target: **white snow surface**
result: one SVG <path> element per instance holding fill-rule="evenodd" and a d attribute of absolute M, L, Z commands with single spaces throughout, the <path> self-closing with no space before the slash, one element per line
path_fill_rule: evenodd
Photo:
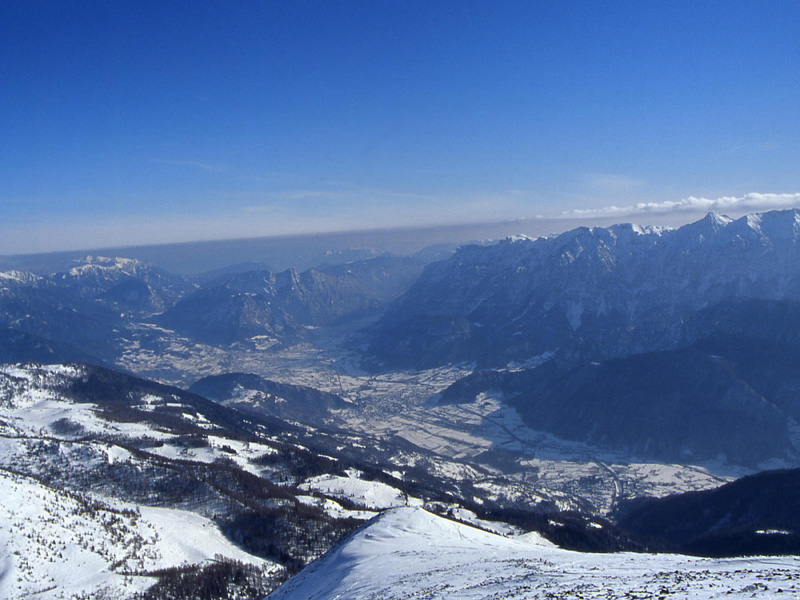
<path fill-rule="evenodd" d="M 297 488 L 306 491 L 313 490 L 328 496 L 347 499 L 362 507 L 369 509 L 382 509 L 406 506 L 410 501 L 403 492 L 382 482 L 361 480 L 354 472 L 347 477 L 332 475 L 323 475 L 310 478 Z"/>
<path fill-rule="evenodd" d="M 246 553 L 228 541 L 210 520 L 183 510 L 141 506 L 53 489 L 33 479 L 0 470 L 0 599 L 36 598 L 40 600 L 101 597 L 109 599 L 125 598 L 152 585 L 156 579 L 135 574 L 179 565 L 203 563 L 213 560 L 218 555 L 256 565 L 268 565 L 272 563 Z"/>
<path fill-rule="evenodd" d="M 347 538 L 342 543 L 271 594 L 268 600 L 325 600 L 486 599 L 603 598 L 689 598 L 702 600 L 715 598 L 796 597 L 800 590 L 800 557 L 760 557 L 741 559 L 703 559 L 684 556 L 622 553 L 614 554 L 585 554 L 556 548 L 535 534 L 517 538 L 503 537 L 438 517 L 418 508 L 399 508 L 385 512 Z"/>
<path fill-rule="evenodd" d="M 74 402 L 59 395 L 58 384 L 65 379 L 82 376 L 81 366 L 1 365 L 0 370 L 0 430 L 0 599 L 36 598 L 41 600 L 102 598 L 106 600 L 126 599 L 156 583 L 156 578 L 144 574 L 184 564 L 204 564 L 220 556 L 270 569 L 278 567 L 273 563 L 248 554 L 227 540 L 212 520 L 185 510 L 138 505 L 87 491 L 66 490 L 37 477 L 52 459 L 64 472 L 88 474 L 105 464 L 131 463 L 133 468 L 148 461 L 125 447 L 125 441 L 146 438 L 163 442 L 149 449 L 151 453 L 186 460 L 211 462 L 225 456 L 254 474 L 264 469 L 251 461 L 275 450 L 270 446 L 210 435 L 205 446 L 191 449 L 172 442 L 177 435 L 159 431 L 151 424 L 111 422 L 95 404 Z M 109 434 L 114 440 L 82 440 L 84 433 Z M 198 423 L 204 416 L 186 413 L 184 417 Z M 69 425 L 65 431 L 57 425 L 65 420 Z M 152 397 L 151 401 L 163 403 L 164 399 Z"/>
<path fill-rule="evenodd" d="M 333 518 L 351 518 L 363 520 L 367 520 L 377 515 L 376 511 L 360 510 L 349 510 L 344 508 L 337 502 L 329 498 L 322 498 L 314 496 L 300 495 L 296 496 L 297 500 L 306 505 L 320 508 Z"/>

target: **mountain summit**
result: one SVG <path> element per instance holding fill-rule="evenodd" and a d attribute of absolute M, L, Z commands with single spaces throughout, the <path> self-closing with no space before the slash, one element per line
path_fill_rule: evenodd
<path fill-rule="evenodd" d="M 751 597 L 761 581 L 769 581 L 770 588 L 794 589 L 788 572 L 799 559 L 786 557 L 768 560 L 751 560 L 745 570 L 738 559 L 721 560 L 701 559 L 675 555 L 578 553 L 559 549 L 533 533 L 513 538 L 496 535 L 413 508 L 401 508 L 385 512 L 347 538 L 339 545 L 270 595 L 267 600 L 346 600 L 426 598 L 472 600 L 491 598 L 524 598 L 529 599 L 599 597 L 614 599 L 637 597 L 675 597 L 714 598 L 722 595 L 733 598 Z"/>

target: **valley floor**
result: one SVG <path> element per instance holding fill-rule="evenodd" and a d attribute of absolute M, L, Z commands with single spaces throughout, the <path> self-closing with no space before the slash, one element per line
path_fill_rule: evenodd
<path fill-rule="evenodd" d="M 527 427 L 513 408 L 506 406 L 500 397 L 486 396 L 465 404 L 436 406 L 436 395 L 452 383 L 471 372 L 473 365 L 460 365 L 415 372 L 366 373 L 360 369 L 354 353 L 347 350 L 345 339 L 350 328 L 314 330 L 311 342 L 280 349 L 268 340 L 256 340 L 246 347 L 237 345 L 228 350 L 197 344 L 166 330 L 158 330 L 158 349 L 134 341 L 120 360 L 118 365 L 144 376 L 187 387 L 196 378 L 226 372 L 245 372 L 286 383 L 308 386 L 340 395 L 351 403 L 353 409 L 336 412 L 332 424 L 360 435 L 402 439 L 437 457 L 428 467 L 436 477 L 462 477 L 476 467 L 484 474 L 479 482 L 489 496 L 517 495 L 521 501 L 549 500 L 563 509 L 575 508 L 606 515 L 622 497 L 657 496 L 713 488 L 752 471 L 719 463 L 702 465 L 656 463 L 606 452 L 578 443 L 565 441 Z M 765 469 L 786 465 L 763 465 Z M 506 481 L 498 487 L 496 477 Z M 406 459 L 398 455 L 398 464 Z"/>

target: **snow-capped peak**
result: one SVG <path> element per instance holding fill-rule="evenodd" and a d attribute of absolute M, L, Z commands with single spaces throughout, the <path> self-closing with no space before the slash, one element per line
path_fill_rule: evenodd
<path fill-rule="evenodd" d="M 145 266 L 140 260 L 118 257 L 108 257 L 87 255 L 78 265 L 70 269 L 68 273 L 73 276 L 78 276 L 97 271 L 117 270 L 125 272 L 131 273 Z"/>
<path fill-rule="evenodd" d="M 535 239 L 523 234 L 517 234 L 515 235 L 511 235 L 506 237 L 503 241 L 510 244 L 522 242 L 529 242 Z"/>
<path fill-rule="evenodd" d="M 32 273 L 25 271 L 9 270 L 11 271 L 0 272 L 0 280 L 4 280 L 8 282 L 13 282 L 23 284 L 27 284 L 39 282 L 42 278 Z"/>
<path fill-rule="evenodd" d="M 714 211 L 711 211 L 700 221 L 712 226 L 715 231 L 721 229 L 725 227 L 729 224 L 733 222 L 733 219 L 725 215 L 720 214 Z"/>

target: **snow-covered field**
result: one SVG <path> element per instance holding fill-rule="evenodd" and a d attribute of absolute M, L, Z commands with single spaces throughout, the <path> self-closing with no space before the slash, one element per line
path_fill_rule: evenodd
<path fill-rule="evenodd" d="M 348 477 L 332 475 L 323 475 L 310 478 L 297 487 L 302 490 L 313 490 L 334 498 L 341 498 L 349 500 L 362 507 L 369 509 L 380 509 L 400 507 L 408 505 L 410 499 L 400 491 L 386 484 L 375 481 L 366 481 L 358 478 L 356 473 L 350 473 Z"/>
<path fill-rule="evenodd" d="M 800 592 L 800 557 L 759 557 L 743 559 L 703 559 L 676 555 L 620 554 L 585 554 L 559 549 L 535 534 L 516 537 L 503 537 L 438 517 L 418 508 L 400 508 L 385 512 L 349 537 L 339 546 L 307 568 L 269 596 L 269 600 L 299 600 L 514 599 L 610 599 L 689 598 L 701 600 L 720 598 L 797 597 Z"/>

